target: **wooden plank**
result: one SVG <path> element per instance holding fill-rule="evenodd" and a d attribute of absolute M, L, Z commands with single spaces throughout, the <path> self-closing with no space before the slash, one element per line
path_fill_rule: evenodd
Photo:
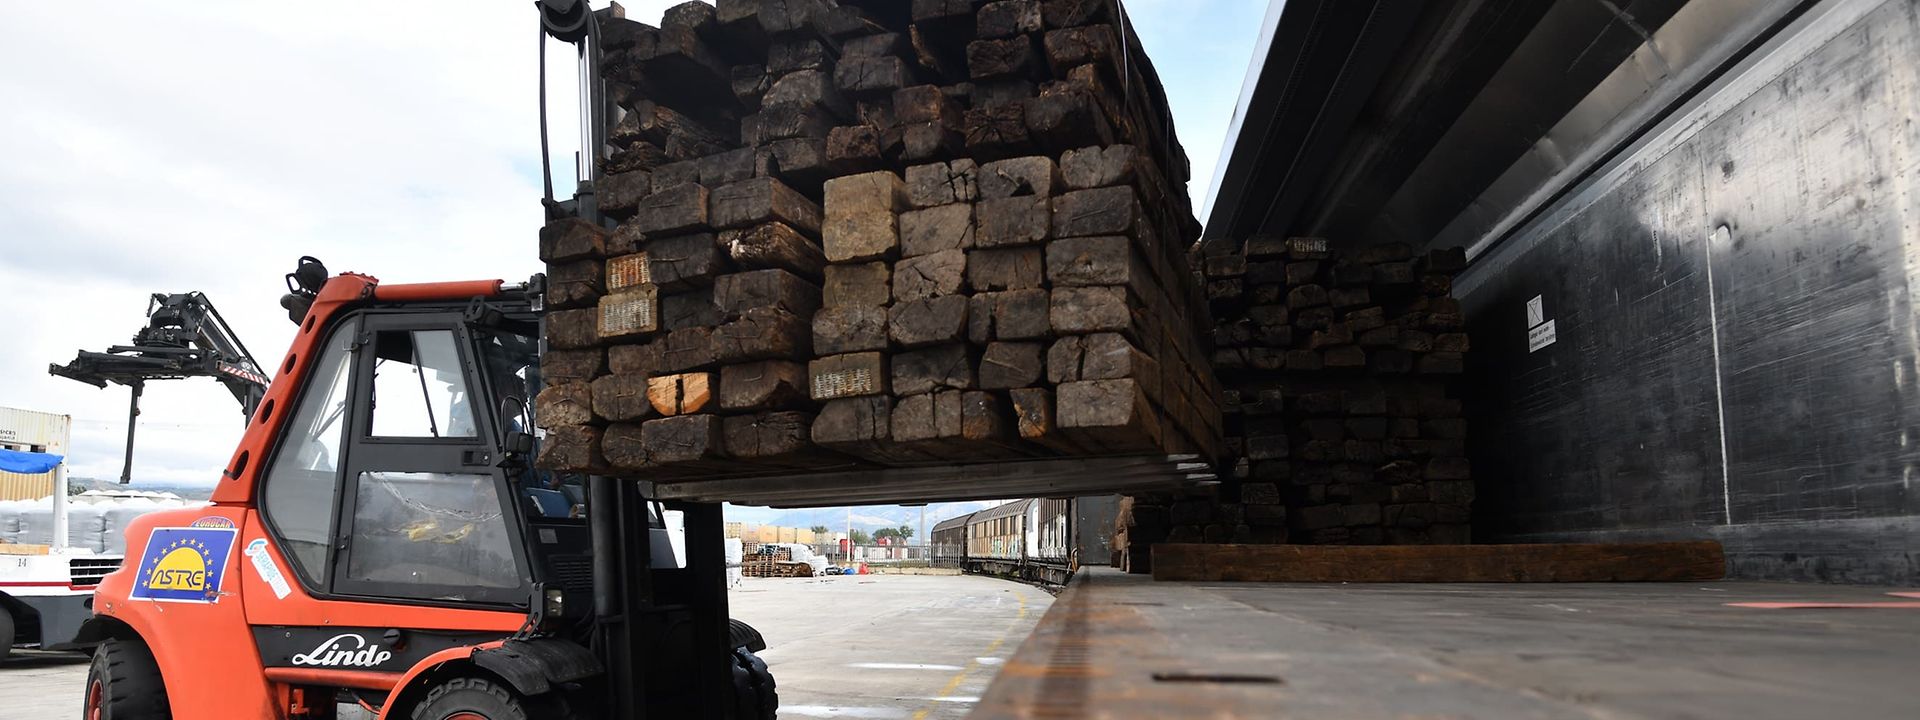
<path fill-rule="evenodd" d="M 549 428 L 536 462 L 537 466 L 545 469 L 568 472 L 592 472 L 604 469 L 607 463 L 601 448 L 603 430 L 598 427 L 582 425 L 567 425 Z"/>
<path fill-rule="evenodd" d="M 993 342 L 988 344 L 982 355 L 979 367 L 979 383 L 981 388 L 991 390 L 1020 388 L 1038 384 L 1046 367 L 1043 361 L 1044 345 L 1039 342 Z"/>
<path fill-rule="evenodd" d="M 623 282 L 632 279 L 660 286 L 663 290 L 674 291 L 710 285 L 717 274 L 725 270 L 719 247 L 713 233 L 695 233 L 687 235 L 648 240 L 645 244 L 644 261 L 647 268 L 642 276 L 632 277 L 632 270 L 622 267 L 629 275 L 617 278 Z M 616 281 L 612 266 L 609 270 L 609 283 Z"/>
<path fill-rule="evenodd" d="M 863 396 L 887 394 L 889 378 L 887 356 L 879 352 L 862 352 L 817 358 L 809 363 L 810 395 L 814 400 L 821 401 Z"/>
<path fill-rule="evenodd" d="M 885 307 L 873 306 L 845 305 L 825 308 L 815 314 L 812 321 L 814 349 L 816 353 L 827 355 L 867 351 L 884 351 L 889 345 L 887 333 L 888 313 Z"/>
<path fill-rule="evenodd" d="M 990 200 L 1024 196 L 1039 197 L 1053 197 L 1063 185 L 1058 166 L 1052 158 L 1042 155 L 1035 155 L 989 162 L 979 167 L 976 179 L 978 197 L 983 200 Z"/>
<path fill-rule="evenodd" d="M 744 270 L 783 269 L 814 281 L 821 279 L 826 263 L 824 253 L 817 243 L 785 223 L 767 223 L 749 229 L 724 231 L 719 238 L 720 244 L 725 247 L 729 257 Z"/>
<path fill-rule="evenodd" d="M 701 231 L 707 228 L 708 222 L 709 190 L 697 183 L 682 183 L 676 186 L 660 189 L 639 202 L 638 210 L 631 221 L 639 232 L 650 236 Z"/>
<path fill-rule="evenodd" d="M 813 448 L 811 428 L 813 417 L 811 413 L 796 411 L 778 411 L 728 417 L 723 420 L 722 426 L 727 452 L 731 457 L 764 462 L 777 459 L 797 459 Z"/>
<path fill-rule="evenodd" d="M 963 344 L 948 344 L 897 353 L 890 357 L 892 392 L 899 395 L 914 395 L 945 389 L 972 389 L 975 385 L 975 367 L 968 347 Z"/>
<path fill-rule="evenodd" d="M 1052 202 L 1049 198 L 1037 196 L 1022 196 L 985 200 L 975 203 L 974 243 L 977 248 L 993 248 L 1037 244 L 1052 236 L 1052 224 L 1059 216 L 1052 208 Z"/>
<path fill-rule="evenodd" d="M 866 263 L 829 265 L 824 270 L 823 305 L 830 308 L 851 306 L 884 307 L 891 302 L 891 267 L 886 261 L 877 261 Z"/>
<path fill-rule="evenodd" d="M 573 382 L 588 382 L 601 375 L 606 370 L 608 362 L 607 353 L 597 348 L 582 350 L 549 350 L 540 356 L 540 367 L 544 381 L 550 384 Z"/>
<path fill-rule="evenodd" d="M 595 347 L 599 341 L 598 328 L 599 310 L 595 308 L 585 308 L 574 310 L 563 310 L 548 312 L 546 337 L 549 347 L 557 349 L 583 349 Z"/>
<path fill-rule="evenodd" d="M 1032 289 L 977 293 L 969 298 L 968 338 L 976 344 L 983 345 L 991 340 L 1040 339 L 1050 336 L 1050 291 L 1036 288 Z"/>
<path fill-rule="evenodd" d="M 720 417 L 712 414 L 692 414 L 646 421 L 641 424 L 641 444 L 648 464 L 653 465 L 713 459 L 724 457 L 724 443 Z"/>
<path fill-rule="evenodd" d="M 976 173 L 978 168 L 972 160 L 960 159 L 949 162 L 940 162 L 911 166 L 906 169 L 906 181 L 910 202 L 914 207 L 927 208 L 956 203 L 971 203 L 977 199 Z"/>
<path fill-rule="evenodd" d="M 646 396 L 653 409 L 665 417 L 696 413 L 706 409 L 713 396 L 713 378 L 711 373 L 685 373 L 647 378 Z"/>
<path fill-rule="evenodd" d="M 599 298 L 597 326 L 597 337 L 602 340 L 617 340 L 644 336 L 660 330 L 660 303 L 658 286 L 640 285 Z"/>
<path fill-rule="evenodd" d="M 542 261 L 550 263 L 598 257 L 604 254 L 608 238 L 608 232 L 602 228 L 578 219 L 568 219 L 549 223 L 540 229 L 538 242 L 539 256 Z"/>
<path fill-rule="evenodd" d="M 662 354 L 666 346 L 665 342 L 657 341 L 650 343 L 635 345 L 625 345 L 609 348 L 605 353 L 605 359 L 600 366 L 615 374 L 628 374 L 645 376 L 655 374 L 663 365 Z M 550 351 L 543 356 L 543 360 L 554 353 Z M 599 374 L 596 369 L 594 376 Z"/>
<path fill-rule="evenodd" d="M 607 291 L 603 283 L 603 262 L 597 258 L 550 263 L 547 267 L 547 283 L 546 300 L 549 309 L 569 309 L 595 306 L 599 297 Z"/>
<path fill-rule="evenodd" d="M 728 318 L 740 316 L 755 308 L 774 308 L 808 318 L 821 306 L 821 291 L 819 287 L 799 276 L 783 269 L 767 269 L 728 274 L 715 280 L 713 299 L 714 305 Z"/>
<path fill-rule="evenodd" d="M 946 295 L 896 304 L 889 308 L 889 337 L 896 344 L 909 348 L 961 341 L 967 335 L 968 297 L 960 295 Z"/>
<path fill-rule="evenodd" d="M 911 258 L 949 250 L 968 250 L 974 246 L 974 229 L 973 206 L 969 203 L 956 202 L 902 213 L 899 218 L 900 228 L 900 252 L 903 257 Z"/>
<path fill-rule="evenodd" d="M 1693 582 L 1717 580 L 1725 577 L 1726 561 L 1719 541 L 1706 540 L 1652 543 L 1355 546 L 1158 544 L 1152 548 L 1154 580 L 1205 582 L 1428 582 L 1436 583 L 1521 582 Z"/>
<path fill-rule="evenodd" d="M 967 255 L 965 250 L 954 248 L 917 256 L 904 258 L 895 263 L 892 284 L 895 302 L 899 303 L 960 294 L 965 286 Z"/>
<path fill-rule="evenodd" d="M 762 360 L 800 358 L 812 355 L 811 343 L 812 335 L 810 322 L 799 315 L 774 307 L 755 307 L 747 310 L 734 319 L 713 329 L 709 337 L 712 362 L 735 363 Z"/>
<path fill-rule="evenodd" d="M 806 233 L 820 232 L 822 219 L 822 209 L 812 201 L 786 185 L 771 177 L 760 177 L 720 186 L 712 191 L 710 197 L 710 223 L 717 228 L 747 228 L 771 222 L 782 222 Z"/>
<path fill-rule="evenodd" d="M 699 326 L 714 326 L 726 320 L 719 308 L 714 305 L 712 288 L 703 288 L 682 293 L 663 295 L 660 299 L 660 326 L 662 330 L 670 331 Z"/>
<path fill-rule="evenodd" d="M 812 70 L 802 70 L 781 75 L 775 80 L 761 99 L 763 107 L 796 106 L 809 106 L 823 109 L 840 119 L 847 119 L 853 117 L 853 104 L 836 84 L 834 76 L 824 71 Z"/>
<path fill-rule="evenodd" d="M 976 250 L 969 253 L 967 259 L 967 274 L 969 287 L 976 292 L 1033 289 L 1041 288 L 1044 283 L 1046 267 L 1043 248 L 1035 246 Z"/>
<path fill-rule="evenodd" d="M 748 411 L 777 410 L 804 405 L 808 397 L 808 373 L 805 365 L 787 360 L 770 360 L 758 362 L 725 366 L 721 371 L 719 383 L 719 407 L 728 411 Z"/>
<path fill-rule="evenodd" d="M 621 422 L 647 419 L 652 413 L 652 402 L 648 394 L 649 379 L 646 375 L 610 374 L 594 379 L 591 384 L 593 414 L 612 422 Z"/>
<path fill-rule="evenodd" d="M 904 182 L 895 174 L 883 171 L 841 177 L 828 181 L 825 187 L 825 225 L 823 229 L 823 247 L 828 260 L 836 263 L 880 259 L 894 255 L 899 243 L 897 215 L 908 207 Z"/>
<path fill-rule="evenodd" d="M 1129 379 L 1079 381 L 1063 383 L 1057 388 L 1057 420 L 1061 429 L 1084 446 L 1114 451 L 1150 451 L 1160 447 L 1163 437 L 1158 415 L 1151 406 L 1138 382 Z"/>
<path fill-rule="evenodd" d="M 1047 388 L 1020 388 L 1009 391 L 1018 433 L 1022 439 L 1062 452 L 1076 453 L 1080 450 L 1063 436 L 1057 427 L 1053 391 Z"/>
<path fill-rule="evenodd" d="M 585 425 L 596 421 L 591 386 L 583 381 L 570 383 L 552 384 L 540 391 L 534 402 L 537 417 L 541 427 L 549 428 L 570 425 Z"/>

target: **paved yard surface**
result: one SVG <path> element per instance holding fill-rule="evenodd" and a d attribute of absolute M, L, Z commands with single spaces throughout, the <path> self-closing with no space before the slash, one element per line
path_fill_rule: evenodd
<path fill-rule="evenodd" d="M 783 719 L 822 717 L 920 720 L 965 717 L 1007 657 L 1015 651 L 1051 603 L 1052 595 L 1030 586 L 980 577 L 887 575 L 799 579 L 751 579 L 733 596 L 734 616 L 751 623 L 766 636 L 770 647 L 764 654 L 778 682 Z"/>
<path fill-rule="evenodd" d="M 979 577 L 949 576 L 872 575 L 806 579 L 746 579 L 731 597 L 733 615 L 761 629 L 771 646 L 764 654 L 777 679 L 783 719 L 825 717 L 924 720 L 965 717 L 1005 659 L 1016 649 L 1051 603 L 1050 594 L 1029 586 Z M 88 660 L 79 654 L 21 651 L 0 667 L 0 720 L 58 720 L 78 717 Z"/>
<path fill-rule="evenodd" d="M 1920 717 L 1920 607 L 1888 588 L 1744 582 L 1613 584 L 1215 584 L 1159 582 L 1093 567 L 1068 589 L 979 703 L 979 719 L 1050 717 L 1206 718 L 1313 718 L 1323 720 L 1708 720 L 1824 720 Z M 1752 607 L 1757 603 L 1827 603 L 1835 606 L 1791 609 Z"/>

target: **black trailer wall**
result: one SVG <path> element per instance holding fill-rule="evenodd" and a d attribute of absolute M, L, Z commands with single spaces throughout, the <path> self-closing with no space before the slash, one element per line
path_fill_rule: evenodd
<path fill-rule="evenodd" d="M 1723 540 L 1738 577 L 1885 583 L 1920 582 L 1920 324 L 1914 299 L 1920 268 L 1920 0 L 1834 0 L 1819 3 L 1522 228 L 1481 252 L 1454 288 L 1465 305 L 1475 346 L 1470 373 L 1477 537 L 1511 540 L 1617 540 L 1711 537 Z M 1530 350 L 1529 336 L 1544 342 L 1547 333 L 1536 320 L 1552 321 L 1552 343 Z M 1528 301 L 1538 296 L 1542 317 L 1528 318 Z"/>

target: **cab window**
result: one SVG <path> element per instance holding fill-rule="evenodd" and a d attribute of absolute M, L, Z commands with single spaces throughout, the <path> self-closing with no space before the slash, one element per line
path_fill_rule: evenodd
<path fill-rule="evenodd" d="M 315 586 L 324 586 L 327 579 L 327 554 L 332 532 L 333 510 L 341 477 L 342 449 L 349 420 L 351 347 L 359 326 L 358 320 L 348 320 L 327 341 L 311 367 L 311 377 L 293 415 L 284 428 L 282 444 L 263 480 L 262 514 L 277 532 L 282 547 L 299 573 Z"/>
<path fill-rule="evenodd" d="M 519 576 L 511 549 L 512 544 L 493 474 L 368 471 L 358 473 L 353 524 L 355 535 L 346 571 L 348 580 L 392 586 L 396 594 L 429 598 L 462 599 L 432 588 L 480 588 L 509 589 L 519 587 Z"/>
<path fill-rule="evenodd" d="M 478 436 L 474 413 L 454 335 L 451 330 L 417 330 L 413 331 L 385 331 L 377 334 L 372 396 L 372 435 L 379 437 L 438 438 L 470 438 Z"/>

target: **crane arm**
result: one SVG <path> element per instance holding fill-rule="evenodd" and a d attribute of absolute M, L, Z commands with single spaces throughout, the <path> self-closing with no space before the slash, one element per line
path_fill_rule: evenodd
<path fill-rule="evenodd" d="M 147 324 L 135 333 L 131 344 L 111 346 L 104 352 L 80 351 L 74 360 L 64 365 L 50 364 L 48 373 L 105 388 L 109 383 L 128 386 L 133 392 L 129 412 L 127 452 L 121 482 L 130 482 L 133 441 L 140 400 L 146 381 L 209 377 L 221 382 L 240 404 L 243 415 L 250 418 L 264 396 L 269 379 L 229 325 L 202 293 L 152 294 L 147 312 Z"/>

